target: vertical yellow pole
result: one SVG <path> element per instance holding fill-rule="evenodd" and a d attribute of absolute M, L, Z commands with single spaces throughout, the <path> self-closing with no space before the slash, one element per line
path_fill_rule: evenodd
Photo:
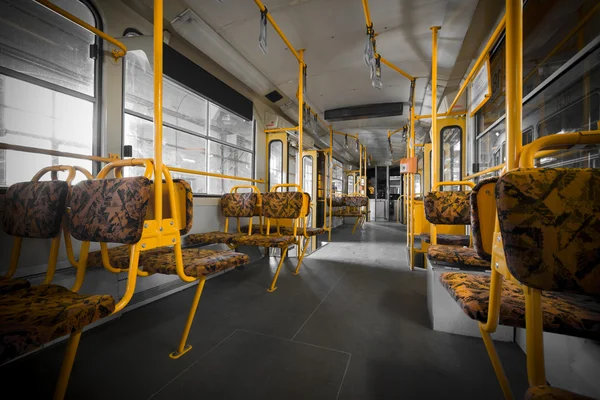
<path fill-rule="evenodd" d="M 517 168 L 522 145 L 522 87 L 523 83 L 522 66 L 522 56 L 523 46 L 522 42 L 523 32 L 522 0 L 506 0 L 506 56 L 505 60 L 506 74 L 506 97 L 505 95 L 507 137 L 506 143 L 507 171 Z"/>
<path fill-rule="evenodd" d="M 332 172 L 330 168 L 329 191 L 330 196 L 329 197 L 329 224 L 328 241 L 331 242 L 332 228 L 332 192 L 331 194 L 332 188 L 332 178 L 331 174 Z M 328 157 L 329 165 L 330 166 L 333 158 L 333 126 L 330 126 L 330 148 L 328 153 Z"/>
<path fill-rule="evenodd" d="M 415 181 L 415 174 L 409 174 L 409 190 L 410 194 L 409 199 L 409 214 L 407 217 L 410 223 L 410 227 L 408 236 L 409 238 L 409 267 L 412 271 L 414 267 L 414 203 Z M 410 124 L 409 143 L 412 145 L 409 147 L 410 153 L 410 157 L 415 157 L 415 90 L 416 83 L 414 79 L 411 85 L 411 100 L 412 98 L 410 113 Z"/>
<path fill-rule="evenodd" d="M 431 139 L 433 151 L 432 169 L 433 185 L 439 182 L 439 169 L 441 154 L 437 126 L 437 62 L 438 36 L 439 26 L 435 26 L 430 28 L 432 32 L 432 93 L 431 102 L 432 112 Z M 435 224 L 430 224 L 430 240 L 432 245 L 437 245 L 437 230 Z"/>
<path fill-rule="evenodd" d="M 162 190 L 163 182 L 162 178 L 163 158 L 162 160 L 163 122 L 162 104 L 163 96 L 163 0 L 154 0 L 154 134 L 155 132 L 154 143 L 155 147 L 154 156 L 155 173 L 154 186 L 155 194 L 154 199 L 155 205 L 154 216 L 160 227 L 162 224 Z"/>
<path fill-rule="evenodd" d="M 359 185 L 359 192 L 361 191 L 362 177 L 362 159 L 363 153 L 362 146 L 363 145 L 359 144 Z M 366 183 L 365 181 L 365 185 L 366 187 Z"/>
<path fill-rule="evenodd" d="M 304 65 L 303 59 L 304 49 L 298 50 L 300 58 L 299 65 L 299 80 L 298 87 L 299 99 L 298 134 L 299 141 L 298 146 L 298 151 L 297 172 L 298 178 L 297 180 L 300 188 L 303 188 L 302 163 L 303 145 L 303 126 L 304 104 L 304 95 L 303 91 L 304 81 Z"/>

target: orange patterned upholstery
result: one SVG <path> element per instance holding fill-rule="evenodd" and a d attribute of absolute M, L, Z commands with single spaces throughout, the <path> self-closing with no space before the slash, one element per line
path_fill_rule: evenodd
<path fill-rule="evenodd" d="M 499 222 L 509 270 L 522 284 L 542 290 L 565 291 L 600 296 L 600 169 L 557 169 L 529 168 L 512 171 L 501 177 L 496 187 L 496 196 Z"/>
<path fill-rule="evenodd" d="M 593 297 L 568 293 L 542 292 L 542 302 L 544 331 L 596 340 L 600 340 L 600 302 Z M 483 322 L 487 322 L 491 276 L 453 272 L 440 275 L 440 279 L 442 284 L 459 304 L 470 318 Z M 521 289 L 514 283 L 504 280 L 502 284 L 502 298 L 499 322 L 503 325 L 525 328 L 525 298 Z"/>

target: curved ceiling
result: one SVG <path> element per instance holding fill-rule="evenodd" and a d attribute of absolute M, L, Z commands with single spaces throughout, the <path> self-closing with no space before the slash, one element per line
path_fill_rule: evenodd
<path fill-rule="evenodd" d="M 265 5 L 279 26 L 296 49 L 305 49 L 305 61 L 308 67 L 307 103 L 323 117 L 324 110 L 356 105 L 395 102 L 408 102 L 411 81 L 382 64 L 383 89 L 379 90 L 372 87 L 368 69 L 363 60 L 366 28 L 361 0 L 264 0 Z M 438 95 L 440 100 L 449 83 L 456 86 L 464 74 L 483 38 L 494 28 L 490 24 L 470 40 L 470 51 L 464 51 L 465 37 L 471 25 L 477 22 L 473 19 L 477 9 L 483 15 L 492 14 L 492 20 L 497 17 L 498 7 L 490 4 L 499 2 L 472 0 L 379 0 L 370 2 L 370 14 L 377 34 L 377 49 L 381 55 L 416 78 L 416 114 L 431 114 L 431 26 L 440 26 L 438 65 Z M 298 75 L 298 62 L 272 27 L 268 25 L 268 55 L 263 55 L 258 46 L 260 12 L 253 0 L 170 0 L 165 3 L 165 19 L 173 17 L 189 8 L 197 14 L 216 32 L 267 78 L 288 100 L 296 98 Z M 408 122 L 409 109 L 405 105 L 402 116 L 338 122 L 334 123 L 335 130 L 359 135 L 376 164 L 385 164 L 391 161 L 386 132 L 402 127 Z M 405 142 L 397 135 L 392 138 L 395 159 L 405 155 Z M 336 141 L 343 143 L 343 136 L 336 136 Z"/>

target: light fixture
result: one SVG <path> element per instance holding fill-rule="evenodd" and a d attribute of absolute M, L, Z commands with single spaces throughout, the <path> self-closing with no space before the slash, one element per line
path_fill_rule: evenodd
<path fill-rule="evenodd" d="M 372 85 L 373 87 L 378 89 L 382 89 L 383 86 L 381 76 L 381 63 L 380 58 L 381 58 L 378 54 L 375 60 L 375 64 L 372 68 L 373 75 L 372 78 Z"/>
<path fill-rule="evenodd" d="M 403 127 L 402 138 L 405 139 L 406 139 L 408 130 L 408 125 L 406 125 Z"/>
<path fill-rule="evenodd" d="M 236 50 L 230 45 L 195 13 L 191 9 L 187 9 L 174 19 L 171 23 L 176 32 L 214 61 L 260 95 L 265 95 L 274 89 L 274 85 L 251 64 Z"/>
<path fill-rule="evenodd" d="M 349 136 L 345 135 L 345 141 L 344 146 L 347 150 L 349 148 L 348 141 L 348 137 Z"/>

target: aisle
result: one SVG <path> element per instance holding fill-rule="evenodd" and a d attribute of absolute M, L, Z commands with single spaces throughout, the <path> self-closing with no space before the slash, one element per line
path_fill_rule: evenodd
<path fill-rule="evenodd" d="M 299 277 L 292 275 L 296 259 L 287 261 L 281 273 L 276 293 L 267 293 L 265 289 L 277 265 L 277 258 L 265 259 L 207 282 L 190 338 L 193 350 L 179 360 L 171 360 L 167 356 L 178 341 L 194 290 L 190 289 L 125 314 L 121 318 L 84 334 L 69 387 L 68 398 L 105 399 L 109 398 L 158 399 L 189 398 L 220 399 L 297 399 L 480 398 L 501 399 L 502 395 L 481 340 L 436 332 L 430 330 L 426 303 L 426 277 L 424 271 L 411 272 L 407 269 L 404 228 L 394 223 L 368 223 L 353 236 L 349 225 L 335 229 L 332 242 L 306 258 Z M 65 345 L 60 344 L 0 369 L 0 384 L 35 376 L 41 384 L 23 386 L 18 396 L 46 398 L 51 395 Z M 497 347 L 513 386 L 523 391 L 526 386 L 525 357 L 515 344 L 498 343 Z M 489 390 L 489 396 L 481 396 L 482 390 Z"/>

